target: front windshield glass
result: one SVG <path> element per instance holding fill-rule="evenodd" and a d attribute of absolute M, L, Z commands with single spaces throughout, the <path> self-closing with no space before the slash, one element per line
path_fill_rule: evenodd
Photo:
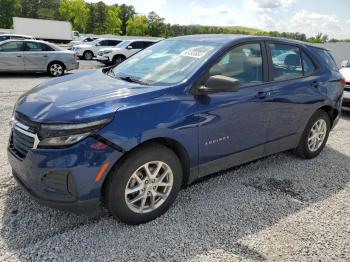
<path fill-rule="evenodd" d="M 136 54 L 113 69 L 113 73 L 117 77 L 123 78 L 128 77 L 147 84 L 160 85 L 170 85 L 182 82 L 194 73 L 195 70 L 207 60 L 209 56 L 215 52 L 217 46 L 213 43 L 208 43 L 196 41 L 167 40 L 158 43 Z"/>
<path fill-rule="evenodd" d="M 133 41 L 123 41 L 121 42 L 114 47 L 119 48 L 123 48 L 123 49 L 130 45 L 132 42 Z"/>

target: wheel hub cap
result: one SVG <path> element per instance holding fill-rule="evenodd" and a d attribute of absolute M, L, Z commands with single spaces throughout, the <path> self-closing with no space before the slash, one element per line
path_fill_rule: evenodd
<path fill-rule="evenodd" d="M 169 166 L 165 163 L 161 161 L 153 161 L 145 164 L 138 168 L 131 176 L 126 186 L 125 191 L 125 200 L 128 208 L 134 212 L 139 213 L 147 213 L 152 211 L 156 209 L 164 203 L 168 197 L 170 193 L 173 186 L 173 175 L 172 171 Z"/>

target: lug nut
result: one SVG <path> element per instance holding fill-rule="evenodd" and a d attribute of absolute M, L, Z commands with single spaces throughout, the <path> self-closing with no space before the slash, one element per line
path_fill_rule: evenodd
<path fill-rule="evenodd" d="M 145 180 L 145 184 L 148 184 L 149 181 L 147 180 Z"/>

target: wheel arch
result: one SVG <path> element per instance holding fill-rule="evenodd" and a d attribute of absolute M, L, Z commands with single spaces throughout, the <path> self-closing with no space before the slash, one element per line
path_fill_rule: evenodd
<path fill-rule="evenodd" d="M 111 177 L 111 174 L 118 166 L 122 164 L 130 153 L 143 147 L 148 146 L 152 144 L 160 144 L 165 146 L 172 150 L 177 156 L 179 159 L 182 167 L 183 173 L 183 178 L 182 185 L 187 185 L 190 177 L 190 159 L 187 151 L 183 145 L 177 141 L 171 138 L 163 137 L 154 138 L 144 141 L 136 146 L 125 152 L 123 156 L 115 163 L 108 173 L 104 179 L 102 186 L 102 195 L 106 194 L 105 193 L 107 183 L 108 185 L 108 181 Z"/>
<path fill-rule="evenodd" d="M 66 66 L 65 63 L 59 60 L 53 60 L 49 62 L 47 66 L 47 71 L 48 71 L 50 66 L 54 63 L 58 63 L 62 65 L 64 69 L 65 70 L 66 70 Z"/>
<path fill-rule="evenodd" d="M 339 111 L 335 108 L 328 105 L 325 105 L 321 107 L 317 110 L 321 110 L 326 112 L 330 118 L 331 122 L 331 125 L 332 127 L 335 120 L 339 114 Z"/>

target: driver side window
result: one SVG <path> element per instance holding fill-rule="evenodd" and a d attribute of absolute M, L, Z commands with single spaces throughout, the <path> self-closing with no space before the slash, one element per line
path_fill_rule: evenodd
<path fill-rule="evenodd" d="M 253 44 L 247 44 L 236 47 L 231 50 L 224 55 L 209 71 L 209 76 L 217 75 L 221 75 L 229 77 L 234 78 L 240 81 L 241 86 L 246 86 L 258 84 L 263 82 L 263 65 L 261 47 L 257 42 Z"/>

